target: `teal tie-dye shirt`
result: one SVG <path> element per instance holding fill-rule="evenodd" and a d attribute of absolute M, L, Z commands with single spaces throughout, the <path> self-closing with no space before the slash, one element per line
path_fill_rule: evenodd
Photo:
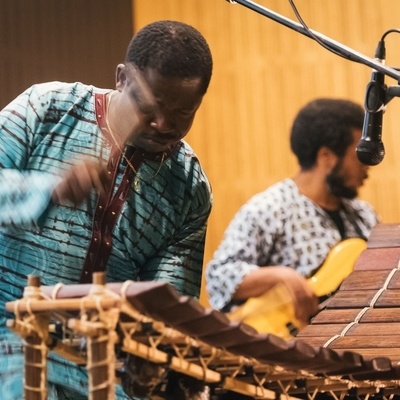
<path fill-rule="evenodd" d="M 127 280 L 159 280 L 171 283 L 180 293 L 198 297 L 200 288 L 206 227 L 212 201 L 210 185 L 194 152 L 185 141 L 181 141 L 162 162 L 142 155 L 133 155 L 138 171 L 138 185 L 134 184 L 132 173 L 105 138 L 99 119 L 98 110 L 104 109 L 104 90 L 78 83 L 51 82 L 32 86 L 2 110 L 0 116 L 0 386 L 9 389 L 11 394 L 17 391 L 3 379 L 12 366 L 6 356 L 15 356 L 18 351 L 11 351 L 7 341 L 12 340 L 17 349 L 18 344 L 4 327 L 6 319 L 14 316 L 5 314 L 4 303 L 21 297 L 27 282 L 27 275 L 38 275 L 43 285 L 54 285 L 59 282 L 67 284 L 78 283 L 84 264 L 90 268 L 106 267 L 108 282 L 121 282 Z M 73 164 L 84 157 L 97 159 L 102 158 L 115 173 L 113 199 L 106 203 L 94 192 L 89 199 L 76 207 L 52 204 L 51 194 L 60 177 Z M 111 221 L 104 226 L 104 220 Z"/>

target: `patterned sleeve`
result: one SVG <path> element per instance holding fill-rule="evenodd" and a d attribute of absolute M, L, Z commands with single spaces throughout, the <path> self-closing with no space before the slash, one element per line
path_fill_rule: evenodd
<path fill-rule="evenodd" d="M 238 286 L 246 275 L 258 268 L 267 258 L 273 242 L 273 236 L 267 228 L 273 229 L 271 219 L 270 222 L 264 221 L 267 213 L 260 208 L 260 203 L 254 201 L 250 201 L 241 208 L 232 220 L 225 233 L 223 240 L 215 253 L 213 259 L 207 264 L 206 273 L 207 288 L 210 304 L 216 309 L 221 310 L 229 304 L 232 296 Z M 260 255 L 265 259 L 261 260 Z"/>
<path fill-rule="evenodd" d="M 376 224 L 381 222 L 381 219 L 379 215 L 375 209 L 370 204 L 363 200 L 359 200 L 359 213 L 360 217 L 364 223 L 369 232 Z"/>
<path fill-rule="evenodd" d="M 38 117 L 32 103 L 32 97 L 33 87 L 23 93 L 1 111 L 0 116 L 0 226 L 34 226 L 40 223 L 40 218 L 48 207 L 53 189 L 58 182 L 58 178 L 47 173 L 41 173 L 33 171 L 25 171 Z"/>
<path fill-rule="evenodd" d="M 350 200 L 344 200 L 343 202 L 347 211 L 353 215 L 354 223 L 357 225 L 359 232 L 360 230 L 363 238 L 368 239 L 369 235 L 376 224 L 380 222 L 380 217 L 376 210 L 373 207 L 373 206 L 364 200 L 360 199 L 354 199 Z"/>
<path fill-rule="evenodd" d="M 16 170 L 0 170 L 0 227 L 39 227 L 49 205 L 51 200 L 51 195 L 58 180 L 54 175 L 40 173 L 40 174 L 31 173 L 29 174 L 23 174 Z"/>

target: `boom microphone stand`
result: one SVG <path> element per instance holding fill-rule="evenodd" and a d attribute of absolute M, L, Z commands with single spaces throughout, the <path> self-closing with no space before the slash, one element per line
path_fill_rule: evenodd
<path fill-rule="evenodd" d="M 231 4 L 240 4 L 264 16 L 277 22 L 310 38 L 316 37 L 328 47 L 345 58 L 368 66 L 382 73 L 395 79 L 400 83 L 400 73 L 395 69 L 380 63 L 374 59 L 366 56 L 338 42 L 333 40 L 318 32 L 313 30 L 308 30 L 298 23 L 289 19 L 250 0 L 226 0 Z"/>
<path fill-rule="evenodd" d="M 226 0 L 231 4 L 240 4 L 258 13 L 306 36 L 313 39 L 330 51 L 346 59 L 366 65 L 372 68 L 372 74 L 371 81 L 367 86 L 364 104 L 365 110 L 364 126 L 361 139 L 356 150 L 359 161 L 367 165 L 376 165 L 382 161 L 385 153 L 383 144 L 381 140 L 382 118 L 387 103 L 394 97 L 400 97 L 400 85 L 390 86 L 385 85 L 384 80 L 385 75 L 395 79 L 400 84 L 400 73 L 397 69 L 384 65 L 385 57 L 384 38 L 386 34 L 397 30 L 390 30 L 383 35 L 379 43 L 375 54 L 375 58 L 370 58 L 320 33 L 310 29 L 277 13 L 266 8 L 250 0 Z"/>

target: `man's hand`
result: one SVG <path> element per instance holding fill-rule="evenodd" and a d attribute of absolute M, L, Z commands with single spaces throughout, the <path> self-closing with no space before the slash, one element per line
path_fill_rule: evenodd
<path fill-rule="evenodd" d="M 54 189 L 52 197 L 54 202 L 59 204 L 68 203 L 77 206 L 89 197 L 91 191 L 94 189 L 99 192 L 107 190 L 109 183 L 109 176 L 105 165 L 97 161 L 87 160 L 76 164 L 65 174 L 61 182 Z"/>
<path fill-rule="evenodd" d="M 290 268 L 284 267 L 282 273 L 283 282 L 291 294 L 296 318 L 303 323 L 308 324 L 310 320 L 310 318 L 316 314 L 318 310 L 318 300 L 311 286 L 304 277 L 299 274 L 294 270 Z"/>
<path fill-rule="evenodd" d="M 306 279 L 293 269 L 288 267 L 280 266 L 269 266 L 255 270 L 245 277 L 243 281 L 234 294 L 234 299 L 241 300 L 245 300 L 251 297 L 256 297 L 260 296 L 278 284 L 284 284 L 291 295 L 295 313 L 295 317 L 300 321 L 307 324 L 312 316 L 316 314 L 318 310 L 318 300 L 311 286 Z"/>

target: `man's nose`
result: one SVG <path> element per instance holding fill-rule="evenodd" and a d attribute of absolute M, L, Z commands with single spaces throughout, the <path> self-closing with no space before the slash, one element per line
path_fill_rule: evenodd
<path fill-rule="evenodd" d="M 152 128 L 156 129 L 158 132 L 163 133 L 168 133 L 173 131 L 173 125 L 171 121 L 167 118 L 167 116 L 161 113 L 157 113 L 157 114 L 153 119 L 153 120 L 150 124 Z"/>

